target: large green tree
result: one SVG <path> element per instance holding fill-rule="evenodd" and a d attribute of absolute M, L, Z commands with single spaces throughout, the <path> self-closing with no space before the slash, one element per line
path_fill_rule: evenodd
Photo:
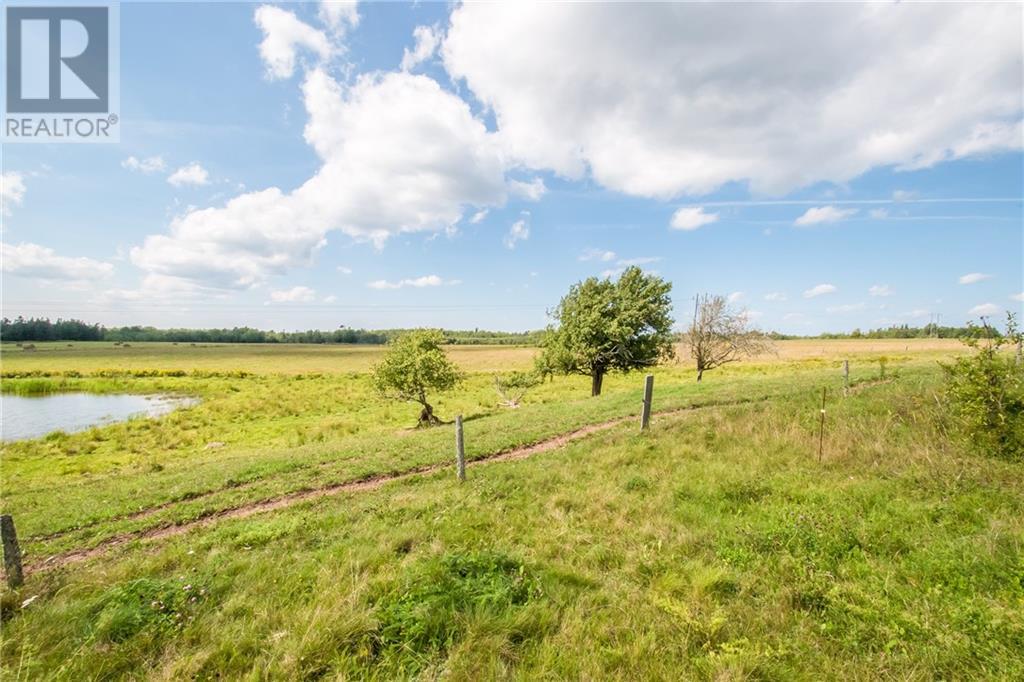
<path fill-rule="evenodd" d="M 592 396 L 600 395 L 604 376 L 611 371 L 628 371 L 651 366 L 674 356 L 670 296 L 671 284 L 656 276 L 644 274 L 638 267 L 630 267 L 624 271 L 618 280 L 591 278 L 574 285 L 551 314 L 557 323 L 549 327 L 542 343 L 543 350 L 537 364 L 540 368 L 565 374 L 582 374 L 591 377 Z"/>
<path fill-rule="evenodd" d="M 427 391 L 445 391 L 453 388 L 462 381 L 463 375 L 453 362 L 449 359 L 442 347 L 445 340 L 441 330 L 415 330 L 401 335 L 392 341 L 382 361 L 373 368 L 372 377 L 375 388 L 383 396 L 392 399 L 419 403 L 422 407 L 419 419 L 419 426 L 430 426 L 440 423 L 428 401 Z"/>

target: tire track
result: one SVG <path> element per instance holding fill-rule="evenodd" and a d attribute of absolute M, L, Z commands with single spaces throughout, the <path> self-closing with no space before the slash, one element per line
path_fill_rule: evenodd
<path fill-rule="evenodd" d="M 451 463 L 445 462 L 420 467 L 396 474 L 384 474 L 367 478 L 296 491 L 266 499 L 208 512 L 195 519 L 176 524 L 169 524 L 118 534 L 105 539 L 92 547 L 72 550 L 39 560 L 24 563 L 24 573 L 30 574 L 54 569 L 96 558 L 118 547 L 137 540 L 157 540 L 181 535 L 195 529 L 208 527 L 222 520 L 241 519 L 289 507 L 300 503 L 345 493 L 375 490 L 389 483 L 438 472 L 451 468 Z M 467 461 L 467 466 L 498 462 L 514 461 L 561 448 L 570 443 L 638 419 L 637 414 L 588 425 L 529 445 L 483 455 Z M 654 413 L 657 417 L 671 417 L 700 410 L 763 402 L 777 396 L 755 398 L 692 406 Z M 172 504 L 166 503 L 146 511 L 154 512 Z"/>

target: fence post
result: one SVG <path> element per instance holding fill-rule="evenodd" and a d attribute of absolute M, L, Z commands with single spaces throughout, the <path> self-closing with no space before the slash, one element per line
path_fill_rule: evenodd
<path fill-rule="evenodd" d="M 0 534 L 2 541 L 2 546 L 6 578 L 10 588 L 14 589 L 20 587 L 23 583 L 23 573 L 20 549 L 17 538 L 13 518 L 9 515 L 1 515 L 0 520 Z"/>
<path fill-rule="evenodd" d="M 645 430 L 649 427 L 652 405 L 654 375 L 647 375 L 645 379 L 644 395 L 641 419 L 641 430 Z"/>
<path fill-rule="evenodd" d="M 823 443 L 825 424 L 825 416 L 826 412 L 825 408 L 826 400 L 826 394 L 827 388 L 823 387 L 822 394 L 822 401 L 820 413 L 820 425 L 819 446 L 818 461 L 821 462 L 823 453 Z"/>
<path fill-rule="evenodd" d="M 455 433 L 456 439 L 455 444 L 456 448 L 457 468 L 457 475 L 460 482 L 465 481 L 466 477 L 465 470 L 465 457 L 464 446 L 463 423 L 462 414 L 456 416 L 455 428 L 457 433 Z"/>
<path fill-rule="evenodd" d="M 849 361 L 845 359 L 843 364 L 844 386 L 844 395 L 848 394 L 850 386 L 849 379 Z"/>

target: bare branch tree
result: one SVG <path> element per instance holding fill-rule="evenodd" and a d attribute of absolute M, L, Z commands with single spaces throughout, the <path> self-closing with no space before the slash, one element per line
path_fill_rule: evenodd
<path fill-rule="evenodd" d="M 703 294 L 696 297 L 693 321 L 686 335 L 692 357 L 696 362 L 698 383 L 702 380 L 703 373 L 730 362 L 772 350 L 772 343 L 765 335 L 751 327 L 745 310 L 735 310 L 730 308 L 724 296 Z"/>

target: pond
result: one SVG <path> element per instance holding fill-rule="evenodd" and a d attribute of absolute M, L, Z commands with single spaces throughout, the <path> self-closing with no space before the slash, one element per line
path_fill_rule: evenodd
<path fill-rule="evenodd" d="M 80 393 L 48 394 L 37 396 L 0 395 L 0 440 L 13 441 L 36 438 L 57 430 L 73 432 L 126 420 L 135 417 L 156 417 L 170 412 L 178 408 L 195 404 L 197 399 L 165 395 L 105 394 Z"/>

